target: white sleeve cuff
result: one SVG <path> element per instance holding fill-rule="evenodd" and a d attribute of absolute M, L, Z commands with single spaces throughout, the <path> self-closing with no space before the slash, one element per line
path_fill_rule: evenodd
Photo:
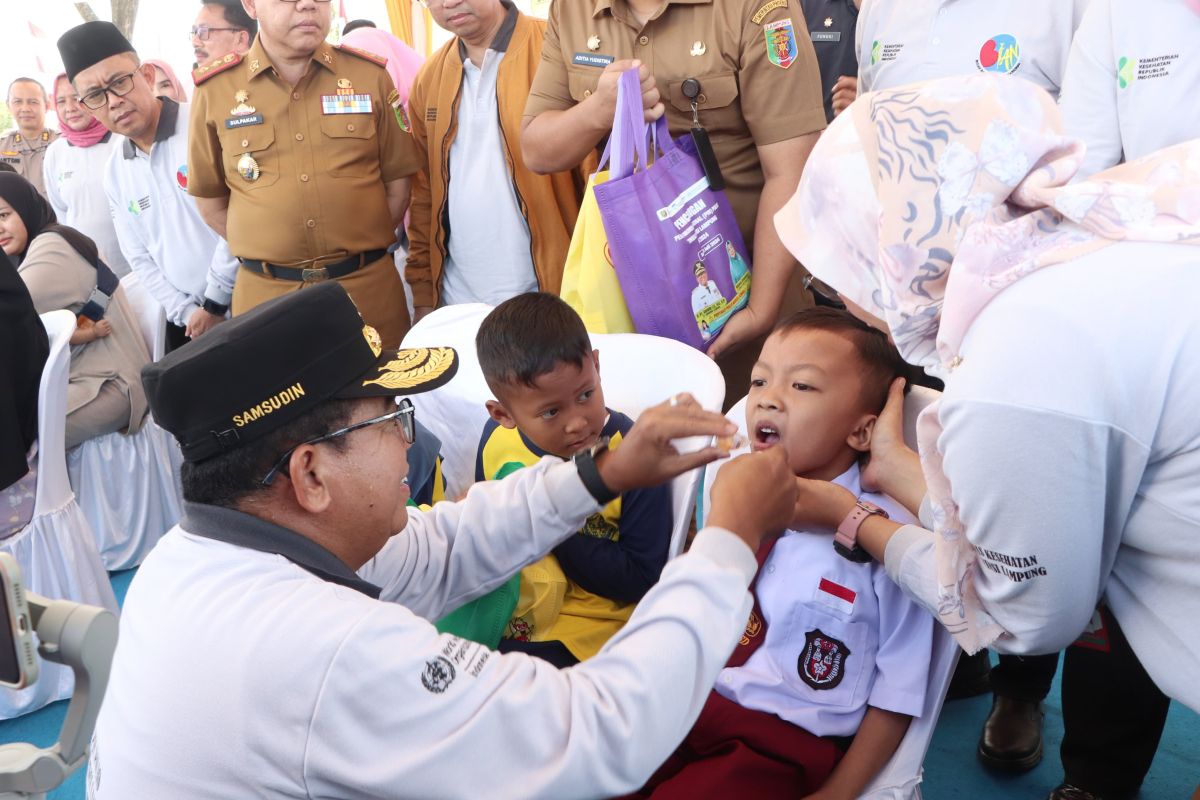
<path fill-rule="evenodd" d="M 754 553 L 740 537 L 724 528 L 710 526 L 701 530 L 696 536 L 688 553 L 698 554 L 720 565 L 738 569 L 744 576 L 748 587 L 758 569 L 758 564 Z"/>

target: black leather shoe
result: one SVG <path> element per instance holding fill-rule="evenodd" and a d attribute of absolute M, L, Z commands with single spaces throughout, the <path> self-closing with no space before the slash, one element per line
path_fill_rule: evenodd
<path fill-rule="evenodd" d="M 993 706 L 984 724 L 977 752 L 979 758 L 986 766 L 1010 772 L 1025 772 L 1033 768 L 1041 761 L 1043 754 L 1042 726 L 1044 714 L 1041 702 L 1020 700 L 997 695 L 993 698 Z"/>
<path fill-rule="evenodd" d="M 1048 800 L 1104 800 L 1101 796 L 1092 793 L 1070 784 L 1066 783 L 1062 783 L 1050 793 Z"/>
<path fill-rule="evenodd" d="M 984 649 L 971 656 L 961 654 L 947 691 L 946 699 L 954 700 L 983 695 L 991 692 L 990 677 L 990 662 L 988 651 Z"/>

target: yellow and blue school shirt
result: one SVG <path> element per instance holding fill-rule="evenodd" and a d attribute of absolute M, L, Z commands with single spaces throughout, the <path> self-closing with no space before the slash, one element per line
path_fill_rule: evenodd
<path fill-rule="evenodd" d="M 504 637 L 534 641 L 560 641 L 580 660 L 592 657 L 629 617 L 635 605 L 657 581 L 668 557 L 673 518 L 670 489 L 669 485 L 625 492 L 587 520 L 583 529 L 560 544 L 552 553 L 521 571 L 521 595 Z M 476 480 L 495 480 L 550 454 L 535 445 L 517 429 L 508 429 L 489 419 L 481 437 L 476 466 Z M 633 423 L 626 415 L 611 410 L 601 435 L 610 437 L 609 449 L 616 448 Z"/>

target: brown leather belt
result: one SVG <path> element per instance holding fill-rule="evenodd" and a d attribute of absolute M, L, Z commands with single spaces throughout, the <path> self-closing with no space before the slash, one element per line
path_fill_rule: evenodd
<path fill-rule="evenodd" d="M 387 249 L 377 249 L 356 255 L 319 267 L 286 266 L 253 259 L 239 259 L 242 266 L 255 273 L 268 275 L 274 279 L 313 283 L 344 277 L 367 265 L 372 263 L 387 255 Z"/>

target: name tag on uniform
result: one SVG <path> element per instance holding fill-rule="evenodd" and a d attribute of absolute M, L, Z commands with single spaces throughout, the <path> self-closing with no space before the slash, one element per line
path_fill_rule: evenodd
<path fill-rule="evenodd" d="M 603 55 L 591 53 L 577 52 L 574 56 L 572 62 L 574 65 L 595 67 L 603 69 L 614 61 L 616 57 L 609 55 Z"/>
<path fill-rule="evenodd" d="M 226 129 L 234 129 L 254 125 L 258 125 L 264 123 L 264 118 L 260 113 L 247 116 L 240 116 L 228 118 L 224 121 Z"/>
<path fill-rule="evenodd" d="M 371 94 L 348 94 L 346 95 L 321 95 L 322 113 L 326 115 L 339 114 L 350 114 L 371 113 L 373 108 Z"/>
<path fill-rule="evenodd" d="M 816 42 L 840 42 L 841 38 L 841 31 L 810 31 L 811 41 Z"/>

